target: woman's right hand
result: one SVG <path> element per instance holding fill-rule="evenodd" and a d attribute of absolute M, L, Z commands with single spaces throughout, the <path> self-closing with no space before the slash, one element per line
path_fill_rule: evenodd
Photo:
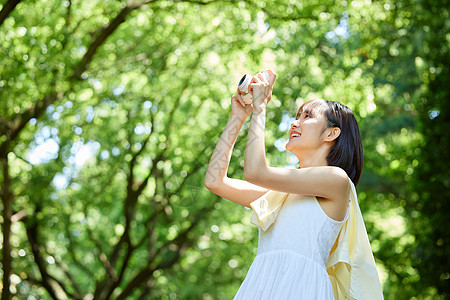
<path fill-rule="evenodd" d="M 234 115 L 240 116 L 246 119 L 252 112 L 253 110 L 253 104 L 245 104 L 239 89 L 238 89 L 236 93 L 236 94 L 231 97 L 231 114 Z"/>

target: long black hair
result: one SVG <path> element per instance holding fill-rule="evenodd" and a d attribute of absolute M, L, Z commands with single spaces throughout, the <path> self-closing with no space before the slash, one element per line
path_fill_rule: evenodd
<path fill-rule="evenodd" d="M 321 99 L 317 100 L 313 100 L 305 103 L 300 107 L 297 115 L 300 115 L 304 111 L 318 112 L 323 113 L 327 121 L 326 127 L 336 127 L 340 128 L 341 132 L 339 136 L 334 142 L 326 159 L 329 166 L 336 166 L 341 168 L 344 170 L 355 185 L 358 183 L 362 172 L 363 164 L 363 147 L 358 124 L 351 110 L 346 106 L 338 102 L 337 102 Z"/>

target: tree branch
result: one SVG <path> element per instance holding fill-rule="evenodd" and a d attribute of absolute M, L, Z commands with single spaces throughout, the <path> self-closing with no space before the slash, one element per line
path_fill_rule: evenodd
<path fill-rule="evenodd" d="M 117 260 L 119 251 L 124 241 L 128 240 L 129 245 L 132 245 L 129 241 L 129 231 L 132 215 L 135 210 L 135 201 L 143 191 L 147 185 L 149 180 L 154 173 L 157 172 L 156 165 L 159 161 L 163 160 L 168 147 L 165 147 L 154 160 L 152 169 L 151 169 L 142 183 L 138 187 L 136 191 L 131 188 L 134 181 L 133 171 L 134 163 L 137 157 L 142 151 L 137 153 L 130 163 L 130 175 L 128 179 L 127 193 L 127 198 L 125 202 L 125 211 L 126 223 L 125 230 L 119 242 L 114 250 L 111 260 L 112 262 Z M 173 104 L 168 116 L 167 124 L 171 123 L 181 100 L 180 96 Z M 147 272 L 143 271 L 141 275 L 138 274 L 139 280 L 146 280 L 146 277 L 142 274 L 150 274 Z M 194 61 L 191 67 L 193 70 L 200 62 L 199 58 Z M 190 77 L 186 79 L 182 91 L 189 85 Z M 168 134 L 169 128 L 166 128 L 166 136 L 170 136 Z M 200 56 L 208 50 L 204 49 L 199 56 Z M 169 139 L 167 139 L 165 144 L 169 144 Z M 152 254 L 148 257 L 154 257 Z M 154 220 L 154 218 L 150 218 L 150 220 Z M 140 149 L 143 150 L 144 146 Z M 144 143 L 146 145 L 147 141 Z"/>
<path fill-rule="evenodd" d="M 69 230 L 69 226 L 67 223 L 65 227 L 64 225 L 66 232 L 66 234 L 69 240 L 69 245 L 68 249 L 76 266 L 77 266 L 86 273 L 89 277 L 94 278 L 95 276 L 93 272 L 84 264 L 80 262 L 77 258 L 74 250 L 75 248 L 75 246 Z"/>
<path fill-rule="evenodd" d="M 76 246 L 72 238 L 72 236 L 70 232 L 70 218 L 66 218 L 67 222 L 66 222 L 64 227 L 66 235 L 69 241 L 69 245 L 68 249 L 74 263 L 77 266 L 86 273 L 86 275 L 90 277 L 90 278 L 94 278 L 95 277 L 93 272 L 84 264 L 77 258 L 74 250 Z M 115 175 L 117 174 L 116 169 L 113 169 L 108 179 L 104 185 L 95 193 L 92 195 L 92 199 L 96 199 L 111 183 Z M 87 216 L 88 206 L 88 204 L 86 204 L 84 210 L 85 215 Z M 75 204 L 70 204 L 73 205 Z"/>
<path fill-rule="evenodd" d="M 107 275 L 101 282 L 97 282 L 97 285 L 94 294 L 94 299 L 102 298 L 105 290 L 108 286 L 116 283 L 122 279 L 119 277 L 124 275 L 120 274 L 118 279 L 115 269 L 116 260 L 121 249 L 121 245 L 119 249 L 116 244 L 110 259 L 108 260 L 105 254 L 103 258 L 101 256 L 102 262 L 107 269 Z M 111 175 L 107 182 L 107 184 L 92 197 L 95 198 L 111 183 L 113 178 L 117 172 L 113 171 Z M 88 205 L 85 206 L 85 215 L 89 214 L 88 213 Z M 118 248 L 116 258 L 114 258 L 114 253 L 117 247 Z M 96 245 L 101 250 L 99 242 L 97 242 Z M 118 244 L 122 245 L 123 241 L 122 242 L 119 240 Z M 91 231 L 86 224 L 87 229 L 89 232 Z M 122 234 L 121 240 L 125 239 Z M 94 237 L 91 235 L 91 239 Z M 95 244 L 95 239 L 93 239 Z"/>
<path fill-rule="evenodd" d="M 95 237 L 92 231 L 89 227 L 90 226 L 86 226 L 86 229 L 91 240 L 93 241 L 97 248 L 99 252 L 99 258 L 102 263 L 104 266 L 108 274 L 112 279 L 114 281 L 118 280 L 117 279 L 117 275 L 115 270 L 111 264 L 108 260 L 107 257 L 102 249 L 100 241 Z"/>
<path fill-rule="evenodd" d="M 58 259 L 55 258 L 56 264 L 62 269 L 64 273 L 71 283 L 75 291 L 75 293 L 70 296 L 74 299 L 79 300 L 83 299 L 81 288 L 80 288 L 75 279 L 72 275 L 69 270 L 69 267 L 63 262 Z"/>
<path fill-rule="evenodd" d="M 142 291 L 140 296 L 139 296 L 138 300 L 143 300 L 148 299 L 148 295 L 149 295 L 152 288 L 154 284 L 154 282 L 151 278 L 150 280 L 148 280 L 145 287 Z"/>
<path fill-rule="evenodd" d="M 80 78 L 81 74 L 85 71 L 88 65 L 92 60 L 95 54 L 98 50 L 100 46 L 104 43 L 109 36 L 113 34 L 116 29 L 125 21 L 127 16 L 134 10 L 139 8 L 144 5 L 155 1 L 145 1 L 138 3 L 132 2 L 134 1 L 129 1 L 126 5 L 118 14 L 108 25 L 103 28 L 103 29 L 97 37 L 92 43 L 89 47 L 88 51 L 85 54 L 74 70 L 73 77 Z"/>
<path fill-rule="evenodd" d="M 37 222 L 34 218 L 30 222 L 26 227 L 27 236 L 30 243 L 33 255 L 36 263 L 39 269 L 42 279 L 42 285 L 47 291 L 53 299 L 68 299 L 66 291 L 63 284 L 56 279 L 48 273 L 46 263 L 42 255 L 38 241 L 38 226 Z M 41 209 L 37 207 L 34 214 L 35 216 Z"/>
<path fill-rule="evenodd" d="M 149 269 L 150 268 L 146 268 L 142 270 L 131 280 L 131 281 L 118 297 L 117 296 L 116 300 L 120 300 L 127 299 L 128 296 L 137 288 L 144 282 L 148 280 L 152 275 L 155 270 Z"/>
<path fill-rule="evenodd" d="M 9 0 L 4 6 L 2 10 L 0 12 L 0 27 L 2 24 L 9 15 L 20 2 L 22 0 Z"/>
<path fill-rule="evenodd" d="M 155 234 L 156 222 L 156 217 L 164 210 L 164 206 L 160 203 L 158 203 L 153 199 L 151 202 L 153 210 L 153 212 L 148 218 L 145 222 L 145 226 L 147 230 L 147 234 L 143 236 L 140 242 L 140 244 L 144 244 L 148 237 L 149 241 L 149 258 L 148 260 L 149 262 L 153 260 L 155 256 L 156 251 L 155 247 L 151 247 L 156 244 L 157 235 Z"/>
<path fill-rule="evenodd" d="M 150 279 L 154 271 L 161 269 L 165 269 L 170 267 L 174 265 L 180 258 L 184 253 L 191 241 L 188 237 L 189 232 L 193 230 L 202 218 L 200 216 L 204 214 L 208 211 L 213 209 L 213 205 L 211 207 L 202 209 L 198 211 L 196 215 L 194 216 L 194 220 L 188 228 L 187 228 L 174 239 L 164 245 L 168 250 L 173 252 L 173 255 L 169 258 L 160 262 L 157 266 L 153 268 L 148 266 L 141 270 L 129 283 L 122 292 L 117 298 L 117 300 L 126 299 L 135 289 L 140 287 L 142 284 Z M 175 251 L 170 250 L 170 248 L 176 248 Z M 175 247 L 170 247 L 171 245 L 175 245 Z"/>
<path fill-rule="evenodd" d="M 11 221 L 13 223 L 18 222 L 22 220 L 27 217 L 27 213 L 25 209 L 24 209 L 22 210 L 21 210 L 13 215 L 12 214 Z"/>
<path fill-rule="evenodd" d="M 128 267 L 128 263 L 136 247 L 132 246 L 129 242 L 127 252 L 124 259 L 118 278 L 117 278 L 109 289 L 108 293 L 107 294 L 106 299 L 110 299 L 109 298 L 117 287 L 119 286 L 122 280 L 125 273 L 126 268 Z"/>
<path fill-rule="evenodd" d="M 10 179 L 8 156 L 5 152 L 0 158 L 2 166 L 3 176 L 3 184 L 1 192 L 1 196 L 3 204 L 3 210 L 2 215 L 3 219 L 2 228 L 3 237 L 2 256 L 2 260 L 1 260 L 3 271 L 3 283 L 2 300 L 9 300 L 11 297 L 11 293 L 9 289 L 10 285 L 10 276 L 12 272 L 11 242 L 10 239 L 11 234 L 12 204 L 14 196 L 10 190 L 11 178 Z"/>
<path fill-rule="evenodd" d="M 176 0 L 173 2 L 182 2 L 195 4 L 200 5 L 208 5 L 214 3 L 222 3 L 227 2 L 238 3 L 241 1 L 239 0 L 214 0 L 210 1 L 192 0 Z"/>
<path fill-rule="evenodd" d="M 112 265 L 115 266 L 118 258 L 119 253 L 122 248 L 123 243 L 126 241 L 130 244 L 129 237 L 129 232 L 131 225 L 130 225 L 134 214 L 136 201 L 142 190 L 143 185 L 144 189 L 147 184 L 149 179 L 153 173 L 156 168 L 156 165 L 162 158 L 160 154 L 154 161 L 152 168 L 144 181 L 140 186 L 137 192 L 132 190 L 131 186 L 133 181 L 130 177 L 127 189 L 127 195 L 124 203 L 125 223 L 125 229 L 119 241 L 114 248 L 113 252 L 110 259 Z"/>
<path fill-rule="evenodd" d="M 55 94 L 51 93 L 44 96 L 43 99 L 36 102 L 27 110 L 9 122 L 6 126 L 2 126 L 0 135 L 6 135 L 6 140 L 1 144 L 0 149 L 0 155 L 4 155 L 8 150 L 10 144 L 18 135 L 21 131 L 32 118 L 39 118 L 41 115 L 49 105 L 62 98 L 63 94 Z"/>
<path fill-rule="evenodd" d="M 72 0 L 68 0 L 69 4 L 67 8 L 66 21 L 66 26 L 68 26 L 70 24 L 71 20 L 71 12 L 72 4 Z"/>
<path fill-rule="evenodd" d="M 144 243 L 147 239 L 148 237 L 152 235 L 151 231 L 149 226 L 146 226 L 148 234 L 144 234 L 144 235 L 139 242 L 135 245 L 131 245 L 131 240 L 128 244 L 128 248 L 117 280 L 110 288 L 107 295 L 106 299 L 107 299 L 111 296 L 115 289 L 119 286 L 123 279 L 126 269 L 128 266 L 128 262 L 131 257 L 131 256 L 135 250 L 140 248 Z M 164 209 L 161 204 L 160 209 L 155 209 L 152 214 L 149 218 L 145 223 L 147 224 L 156 217 L 158 213 L 162 211 Z"/>
<path fill-rule="evenodd" d="M 135 182 L 133 168 L 138 155 L 140 155 L 144 149 L 144 146 L 146 146 L 150 136 L 154 131 L 147 136 L 147 137 L 142 148 L 136 153 L 130 162 L 129 166 L 129 173 L 127 185 L 127 194 L 124 205 L 125 219 L 125 229 L 119 241 L 114 248 L 110 260 L 112 265 L 115 266 L 118 258 L 119 253 L 122 248 L 123 243 L 126 241 L 131 245 L 131 243 L 129 240 L 129 234 L 130 226 L 134 213 L 135 209 L 135 205 L 138 197 L 146 186 L 151 176 L 156 168 L 157 163 L 162 160 L 164 151 L 161 152 L 153 161 L 153 165 L 147 176 L 144 180 L 140 185 L 136 191 L 133 190 L 133 183 Z"/>

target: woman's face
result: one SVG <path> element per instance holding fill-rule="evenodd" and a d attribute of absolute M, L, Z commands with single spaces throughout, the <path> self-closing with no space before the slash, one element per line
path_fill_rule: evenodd
<path fill-rule="evenodd" d="M 326 129 L 326 120 L 323 112 L 319 109 L 312 110 L 307 108 L 300 110 L 295 119 L 291 124 L 289 132 L 289 140 L 286 145 L 286 149 L 294 154 L 303 153 L 310 150 L 316 150 L 324 144 L 323 135 Z"/>

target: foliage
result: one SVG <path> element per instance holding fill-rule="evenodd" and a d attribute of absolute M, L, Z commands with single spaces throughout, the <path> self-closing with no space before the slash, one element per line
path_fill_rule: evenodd
<path fill-rule="evenodd" d="M 301 103 L 317 97 L 340 101 L 352 108 L 360 125 L 365 150 L 365 168 L 358 189 L 361 205 L 387 299 L 407 299 L 415 297 L 444 297 L 449 295 L 449 242 L 447 214 L 449 190 L 448 163 L 448 118 L 449 12 L 445 5 L 434 1 L 307 1 L 170 1 L 51 1 L 31 2 L 10 0 L 0 5 L 0 141 L 2 216 L 2 299 L 18 298 L 91 299 L 229 299 L 234 295 L 254 257 L 258 230 L 249 224 L 250 212 L 210 193 L 203 186 L 204 171 L 228 117 L 230 99 L 240 75 L 271 67 L 279 74 L 268 110 L 266 148 L 270 165 L 295 166 L 295 160 L 284 150 L 287 126 Z M 237 142 L 227 175 L 241 179 L 247 123 Z"/>

